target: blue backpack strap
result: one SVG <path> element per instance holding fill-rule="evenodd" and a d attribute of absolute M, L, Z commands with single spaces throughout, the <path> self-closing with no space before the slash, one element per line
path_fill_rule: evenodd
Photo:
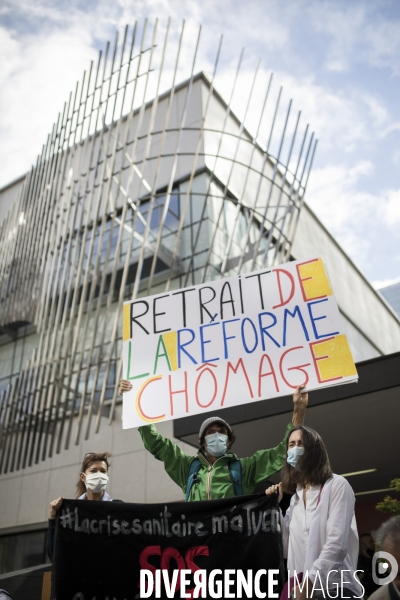
<path fill-rule="evenodd" d="M 242 469 L 240 460 L 237 460 L 229 462 L 229 469 L 230 475 L 236 496 L 243 496 L 242 481 Z"/>
<path fill-rule="evenodd" d="M 199 459 L 195 458 L 191 463 L 189 467 L 188 480 L 187 478 L 186 490 L 185 501 L 188 501 L 189 496 L 192 488 L 194 484 L 197 480 L 197 476 L 199 471 L 201 467 L 201 463 Z"/>

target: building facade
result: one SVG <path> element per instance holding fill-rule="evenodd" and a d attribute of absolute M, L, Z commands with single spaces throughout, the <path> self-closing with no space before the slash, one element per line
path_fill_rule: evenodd
<path fill-rule="evenodd" d="M 356 362 L 396 352 L 400 349 L 400 321 L 357 269 L 303 200 L 316 144 L 308 128 L 301 129 L 298 115 L 290 134 L 291 104 L 279 120 L 278 101 L 272 105 L 272 118 L 266 131 L 262 129 L 270 86 L 260 107 L 257 130 L 252 134 L 215 87 L 213 78 L 193 71 L 188 79 L 161 92 L 163 57 L 155 70 L 156 42 L 133 52 L 135 31 L 130 46 L 127 37 L 91 69 L 64 107 L 32 171 L 0 191 L 0 394 L 0 563 L 4 572 L 43 561 L 48 501 L 59 496 L 72 497 L 83 455 L 89 451 L 111 451 L 114 458 L 110 473 L 110 494 L 134 502 L 156 502 L 182 499 L 182 492 L 168 479 L 161 465 L 145 452 L 136 430 L 121 430 L 121 399 L 116 391 L 121 372 L 122 338 L 122 303 L 129 299 L 178 288 L 315 255 L 323 255 Z M 173 423 L 159 424 L 162 434 L 173 437 Z M 281 432 L 276 431 L 268 445 L 280 442 Z M 192 446 L 177 440 L 191 454 Z M 150 87 L 155 96 L 147 100 Z M 276 153 L 270 152 L 275 138 Z"/>

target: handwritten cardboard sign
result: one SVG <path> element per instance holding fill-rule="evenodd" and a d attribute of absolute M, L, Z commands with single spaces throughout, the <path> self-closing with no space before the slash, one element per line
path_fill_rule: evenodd
<path fill-rule="evenodd" d="M 357 381 L 358 376 L 324 264 L 320 257 L 292 262 L 281 266 L 206 283 L 125 303 L 123 314 L 123 377 L 132 383 L 132 390 L 124 394 L 123 427 L 128 428 L 186 416 L 264 399 L 291 394 L 298 385 L 306 384 L 308 390 Z"/>

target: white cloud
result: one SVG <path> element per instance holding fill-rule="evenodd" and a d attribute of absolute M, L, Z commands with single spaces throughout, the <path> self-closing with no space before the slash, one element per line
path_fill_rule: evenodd
<path fill-rule="evenodd" d="M 383 129 L 381 133 L 381 137 L 384 138 L 388 136 L 391 133 L 400 131 L 400 122 L 393 122 Z"/>
<path fill-rule="evenodd" d="M 383 199 L 383 203 L 382 212 L 383 218 L 386 223 L 388 227 L 398 230 L 400 223 L 400 189 L 398 190 L 391 190 L 387 191 Z"/>
<path fill-rule="evenodd" d="M 397 12 L 389 16 L 383 9 L 381 2 L 367 2 L 337 3 L 330 0 L 306 3 L 307 13 L 316 31 L 327 36 L 327 58 L 325 62 L 325 67 L 328 71 L 339 72 L 348 71 L 353 63 L 363 63 L 374 67 L 390 69 L 394 74 L 399 75 L 400 39 L 398 34 L 400 23 Z"/>
<path fill-rule="evenodd" d="M 380 195 L 363 191 L 362 187 L 368 187 L 368 179 L 373 173 L 373 165 L 367 161 L 361 161 L 350 167 L 344 164 L 334 165 L 325 168 L 315 169 L 312 173 L 306 196 L 307 202 L 325 225 L 355 262 L 366 272 L 370 271 L 373 263 L 381 261 L 383 265 L 389 245 L 391 252 L 396 245 L 397 233 L 400 221 L 400 190 L 384 189 Z"/>
<path fill-rule="evenodd" d="M 380 128 L 385 125 L 386 125 L 389 119 L 389 115 L 388 111 L 384 105 L 380 102 L 378 98 L 364 92 L 363 97 L 363 102 L 366 106 L 369 112 L 369 114 L 376 128 Z"/>
<path fill-rule="evenodd" d="M 293 97 L 296 107 L 302 110 L 303 118 L 310 123 L 318 138 L 320 147 L 325 151 L 346 152 L 353 152 L 356 148 L 360 149 L 367 144 L 374 145 L 377 137 L 381 136 L 383 129 L 389 126 L 391 117 L 385 105 L 379 97 L 355 87 L 335 88 L 319 84 L 315 77 L 297 78 L 289 73 L 277 73 L 276 79 L 284 86 L 285 97 Z"/>
<path fill-rule="evenodd" d="M 336 59 L 332 59 L 325 62 L 325 68 L 329 71 L 339 73 L 344 72 L 347 70 L 348 66 L 346 62 L 338 59 L 339 58 L 334 58 Z"/>
<path fill-rule="evenodd" d="M 0 126 L 1 138 L 8 141 L 0 146 L 1 186 L 27 171 L 35 161 L 57 116 L 75 85 L 77 74 L 81 75 L 84 67 L 88 68 L 91 59 L 96 59 L 96 53 L 91 46 L 91 40 L 87 33 L 74 34 L 69 31 L 62 31 L 32 39 L 21 41 L 12 38 L 3 57 L 9 68 L 0 72 L 0 84 L 2 91 L 0 98 Z M 0 39 L 7 39 L 10 34 L 2 29 L 0 33 Z"/>
<path fill-rule="evenodd" d="M 325 223 L 329 223 L 330 230 L 337 232 L 358 216 L 362 209 L 370 210 L 376 200 L 372 195 L 357 190 L 357 184 L 361 178 L 370 174 L 373 169 L 373 165 L 366 161 L 362 161 L 350 168 L 343 164 L 331 166 L 313 170 L 307 193 L 307 201 Z"/>
<path fill-rule="evenodd" d="M 355 3 L 340 6 L 327 0 L 308 4 L 307 10 L 314 28 L 319 33 L 325 36 L 327 41 L 325 48 L 326 53 L 325 68 L 330 71 L 343 72 L 349 70 L 353 54 L 354 47 L 357 41 L 357 31 L 361 29 L 364 23 L 364 18 L 365 10 Z"/>
<path fill-rule="evenodd" d="M 393 159 L 392 157 L 393 162 L 395 165 L 399 165 L 400 163 L 400 150 L 395 150 L 393 154 Z"/>
<path fill-rule="evenodd" d="M 365 38 L 368 42 L 368 57 L 373 65 L 380 67 L 390 68 L 397 76 L 399 72 L 400 40 L 398 35 L 400 22 L 399 19 L 393 19 L 387 20 L 379 19 L 378 22 L 369 25 L 364 33 Z"/>
<path fill-rule="evenodd" d="M 21 65 L 18 56 L 18 43 L 6 29 L 0 27 L 0 55 L 4 59 L 0 61 L 0 81 L 4 81 Z"/>

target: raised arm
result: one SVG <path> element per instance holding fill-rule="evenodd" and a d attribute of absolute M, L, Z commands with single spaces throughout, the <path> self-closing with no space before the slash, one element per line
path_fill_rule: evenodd
<path fill-rule="evenodd" d="M 184 453 L 177 444 L 175 444 L 169 439 L 161 435 L 153 424 L 139 427 L 138 430 L 143 442 L 145 448 L 158 460 L 164 462 L 165 471 L 185 492 L 190 463 L 194 458 Z M 128 380 L 121 379 L 119 385 L 119 392 L 122 394 L 130 390 L 132 385 Z"/>
<path fill-rule="evenodd" d="M 189 470 L 189 466 L 193 458 L 182 451 L 179 446 L 163 436 L 157 430 L 153 424 L 144 426 L 138 428 L 145 447 L 156 459 L 164 462 L 165 469 L 169 476 L 185 491 Z"/>
<path fill-rule="evenodd" d="M 288 423 L 283 440 L 276 446 L 272 448 L 258 451 L 251 457 L 241 459 L 243 476 L 244 493 L 253 493 L 255 486 L 259 483 L 266 480 L 272 475 L 282 469 L 284 463 L 286 452 L 286 439 L 293 427 L 292 423 Z"/>
<path fill-rule="evenodd" d="M 302 389 L 306 386 L 302 385 L 298 386 L 293 396 L 294 410 L 293 408 L 292 422 L 293 426 L 300 425 L 304 424 L 305 416 L 306 409 L 308 404 L 308 392 L 302 392 Z"/>
<path fill-rule="evenodd" d="M 306 408 L 308 403 L 308 394 L 301 391 L 305 386 L 299 386 L 296 390 L 293 396 L 293 402 L 294 406 L 291 423 L 288 424 L 282 441 L 276 446 L 272 448 L 256 452 L 252 457 L 241 459 L 243 474 L 243 481 L 245 489 L 245 493 L 252 493 L 257 484 L 267 479 L 275 473 L 281 470 L 284 464 L 286 455 L 286 442 L 287 438 L 294 426 L 301 424 L 304 422 Z"/>

